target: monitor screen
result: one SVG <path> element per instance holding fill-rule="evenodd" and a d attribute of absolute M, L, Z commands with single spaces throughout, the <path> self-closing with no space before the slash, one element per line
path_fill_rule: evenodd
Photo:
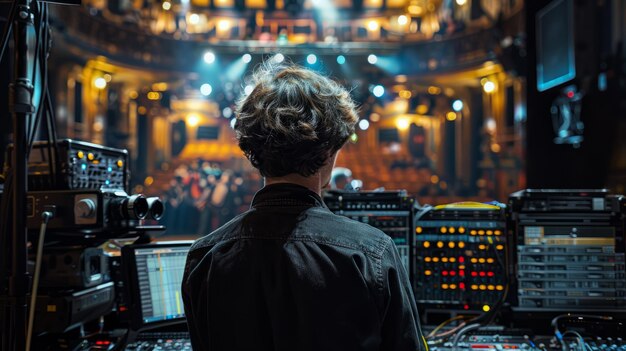
<path fill-rule="evenodd" d="M 156 244 L 133 248 L 137 283 L 136 283 L 135 300 L 140 303 L 141 325 L 185 318 L 181 292 L 181 286 L 187 254 L 191 245 L 168 245 Z"/>
<path fill-rule="evenodd" d="M 576 75 L 575 63 L 574 46 L 573 0 L 555 0 L 536 14 L 537 64 L 537 90 L 543 91 L 574 79 Z"/>

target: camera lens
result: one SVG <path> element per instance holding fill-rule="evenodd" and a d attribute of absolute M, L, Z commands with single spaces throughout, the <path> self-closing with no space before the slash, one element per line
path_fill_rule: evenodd
<path fill-rule="evenodd" d="M 158 220 L 162 218 L 164 211 L 164 205 L 162 201 L 157 197 L 149 197 L 151 198 L 147 198 L 147 200 L 149 208 L 149 217 L 155 220 Z"/>

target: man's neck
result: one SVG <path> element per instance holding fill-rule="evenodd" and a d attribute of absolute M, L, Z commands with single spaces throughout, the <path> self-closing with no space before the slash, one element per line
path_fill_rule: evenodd
<path fill-rule="evenodd" d="M 265 177 L 265 186 L 269 185 L 283 183 L 288 183 L 300 185 L 307 188 L 321 196 L 321 191 L 324 185 L 322 182 L 320 174 L 316 173 L 317 174 L 307 177 L 302 176 L 298 174 L 291 174 L 280 177 Z"/>

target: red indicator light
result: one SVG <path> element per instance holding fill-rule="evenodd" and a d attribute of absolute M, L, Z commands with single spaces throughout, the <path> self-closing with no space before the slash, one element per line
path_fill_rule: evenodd
<path fill-rule="evenodd" d="M 474 271 L 472 272 L 471 273 L 472 278 L 473 277 L 477 277 L 478 275 L 478 273 Z"/>
<path fill-rule="evenodd" d="M 494 276 L 494 272 L 490 272 L 492 271 L 488 272 L 487 274 L 489 277 L 493 277 Z"/>
<path fill-rule="evenodd" d="M 448 275 L 448 271 L 443 271 L 440 273 L 444 276 L 447 276 Z"/>
<path fill-rule="evenodd" d="M 459 284 L 459 288 L 463 290 L 465 290 L 465 284 L 466 283 L 462 282 L 460 283 Z"/>
<path fill-rule="evenodd" d="M 459 276 L 465 276 L 465 272 L 462 270 L 459 271 Z"/>
<path fill-rule="evenodd" d="M 464 263 L 465 261 L 464 257 L 459 257 L 458 260 L 459 263 Z"/>
<path fill-rule="evenodd" d="M 572 98 L 574 97 L 575 93 L 572 91 L 568 91 L 567 93 L 567 97 L 571 99 Z"/>
<path fill-rule="evenodd" d="M 451 271 L 449 272 L 450 276 L 455 276 L 456 275 L 456 271 Z"/>
<path fill-rule="evenodd" d="M 479 274 L 480 277 L 484 277 L 486 275 L 484 271 L 481 271 Z"/>
<path fill-rule="evenodd" d="M 467 304 L 465 304 L 463 308 L 466 310 L 469 310 L 469 305 Z"/>
<path fill-rule="evenodd" d="M 95 344 L 98 345 L 103 345 L 103 342 L 101 341 L 96 341 Z"/>
<path fill-rule="evenodd" d="M 470 347 L 473 349 L 494 349 L 496 348 L 491 345 L 475 344 Z"/>

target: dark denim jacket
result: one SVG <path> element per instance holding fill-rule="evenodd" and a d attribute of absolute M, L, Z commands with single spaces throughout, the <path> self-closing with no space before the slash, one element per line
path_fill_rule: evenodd
<path fill-rule="evenodd" d="M 250 209 L 214 232 L 196 241 L 189 252 L 182 285 L 184 304 L 194 350 L 272 350 L 293 351 L 304 350 L 319 351 L 342 350 L 424 350 L 417 311 L 408 277 L 392 240 L 378 229 L 331 213 L 317 194 L 303 187 L 292 184 L 277 184 L 265 187 L 256 194 Z"/>

